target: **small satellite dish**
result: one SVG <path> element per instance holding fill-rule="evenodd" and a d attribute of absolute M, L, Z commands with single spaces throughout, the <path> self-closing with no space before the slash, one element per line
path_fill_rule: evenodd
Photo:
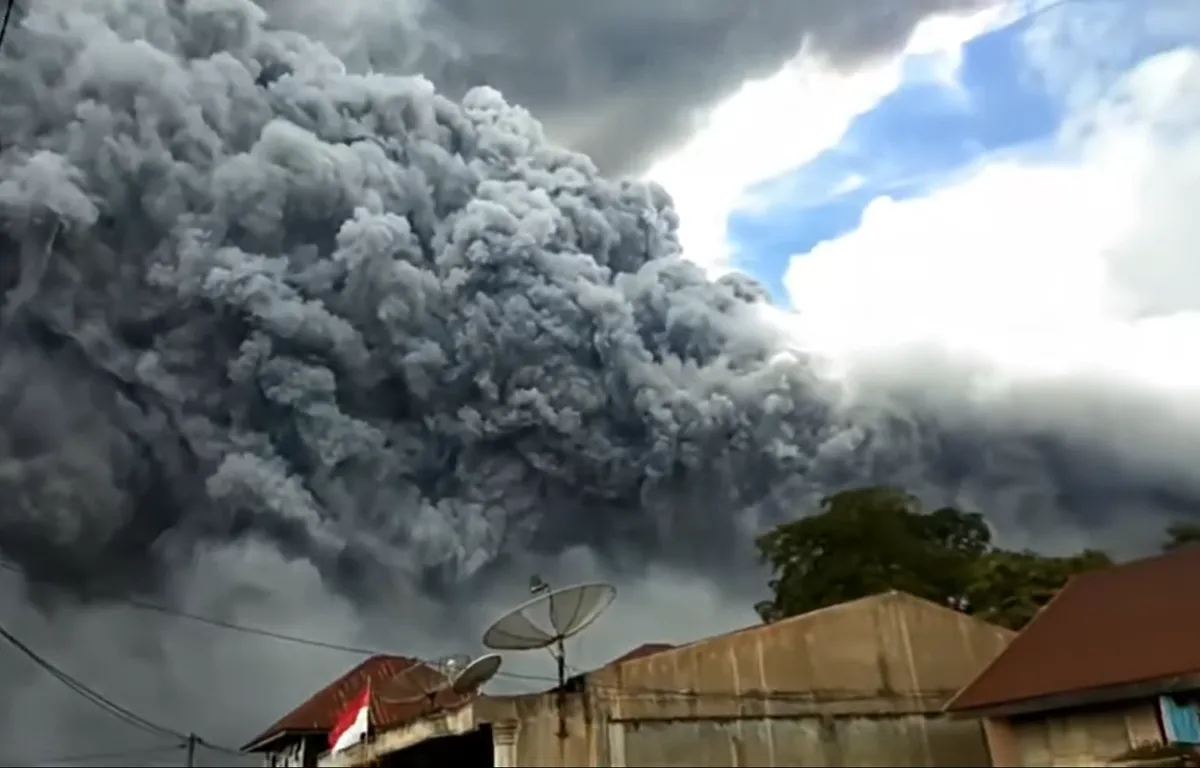
<path fill-rule="evenodd" d="M 506 650 L 510 651 L 548 649 L 558 660 L 560 686 L 565 682 L 565 657 L 564 640 L 580 632 L 596 620 L 615 598 L 616 590 L 612 585 L 601 583 L 589 583 L 558 589 L 544 589 L 540 594 L 506 613 L 494 622 L 483 635 L 483 644 L 494 650 Z M 535 577 L 534 582 L 540 587 L 545 583 Z"/>
<path fill-rule="evenodd" d="M 451 683 L 451 689 L 457 694 L 463 695 L 475 692 L 493 678 L 501 668 L 502 658 L 496 654 L 486 654 L 469 663 L 454 676 Z"/>
<path fill-rule="evenodd" d="M 471 663 L 470 657 L 464 654 L 453 654 L 433 661 L 415 663 L 399 673 L 382 686 L 379 696 L 380 700 L 395 704 L 411 703 L 421 701 L 432 702 L 439 692 L 452 687 L 453 682 Z"/>

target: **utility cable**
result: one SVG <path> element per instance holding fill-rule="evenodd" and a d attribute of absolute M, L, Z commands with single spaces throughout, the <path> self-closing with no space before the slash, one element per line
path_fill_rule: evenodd
<path fill-rule="evenodd" d="M 142 756 L 158 755 L 183 750 L 183 744 L 128 750 L 65 755 L 57 757 L 40 759 L 33 762 L 7 763 L 0 764 L 5 768 L 34 768 L 38 766 L 50 766 L 67 765 L 95 761 L 124 759 Z"/>
<path fill-rule="evenodd" d="M 277 641 L 363 656 L 386 655 L 397 655 L 392 651 L 344 644 L 286 634 L 262 628 L 242 624 L 177 609 L 161 604 L 128 597 L 105 595 L 115 602 L 137 609 L 183 619 L 230 631 L 272 639 Z M 556 677 L 529 675 L 500 671 L 499 676 L 514 679 L 521 679 L 542 682 L 557 682 Z M 22 569 L 12 563 L 0 560 L 0 568 L 19 574 L 23 573 Z"/>
<path fill-rule="evenodd" d="M 156 723 L 116 703 L 62 670 L 39 654 L 5 628 L 0 625 L 0 638 L 8 643 L 39 667 L 82 698 L 113 717 L 131 726 L 160 737 L 168 737 L 178 742 L 180 748 L 191 742 L 211 750 L 231 755 L 243 756 L 240 751 L 214 743 L 193 734 L 189 735 L 168 727 Z"/>
<path fill-rule="evenodd" d="M 16 5 L 16 0 L 8 0 L 4 13 L 3 18 L 0 22 L 0 45 L 2 45 L 10 24 L 12 14 Z"/>
<path fill-rule="evenodd" d="M 849 700 L 854 698 L 829 692 L 752 690 L 727 691 L 699 690 L 680 688 L 673 689 L 634 685 L 589 683 L 589 687 L 599 691 L 630 698 L 661 697 L 685 700 L 738 698 L 768 701 L 808 701 L 816 698 L 822 700 Z M 364 656 L 383 655 L 395 655 L 395 652 L 343 644 L 285 634 L 262 628 L 235 623 L 136 599 L 112 596 L 115 602 L 136 608 L 184 619 L 235 632 L 296 644 Z M 557 685 L 558 679 L 554 676 L 525 674 L 500 671 L 499 677 Z M 231 754 L 242 754 L 234 750 L 200 740 L 198 744 Z M 21 569 L 14 564 L 0 560 L 0 569 L 21 573 Z M 170 730 L 170 735 L 183 739 L 187 737 Z"/>
<path fill-rule="evenodd" d="M 2 626 L 0 626 L 0 638 L 7 642 L 45 671 L 76 693 L 110 715 L 125 722 L 130 725 L 156 735 L 171 737 L 177 739 L 187 739 L 186 735 L 146 719 L 110 700 L 60 669 L 34 651 L 27 645 Z"/>
<path fill-rule="evenodd" d="M 364 656 L 383 655 L 396 655 L 394 651 L 348 645 L 281 633 L 266 629 L 232 622 L 172 608 L 165 605 L 124 597 L 111 596 L 115 602 L 139 609 L 188 620 L 222 629 L 283 642 Z M 592 684 L 594 688 L 623 696 L 646 697 L 666 697 L 690 699 L 700 699 L 737 697 L 768 700 L 793 701 L 810 697 L 810 693 L 798 693 L 763 691 L 727 692 L 656 688 L 633 685 L 614 685 Z M 501 670 L 497 677 L 557 685 L 558 679 L 554 676 L 506 672 Z M 14 564 L 0 560 L 0 568 L 21 574 L 21 569 Z M 574 674 L 583 674 L 573 669 Z"/>

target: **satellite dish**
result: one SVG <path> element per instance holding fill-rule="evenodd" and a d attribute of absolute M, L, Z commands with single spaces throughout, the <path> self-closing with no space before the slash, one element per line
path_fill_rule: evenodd
<path fill-rule="evenodd" d="M 501 668 L 502 658 L 496 654 L 486 654 L 469 663 L 454 676 L 450 687 L 457 694 L 462 695 L 475 692 L 493 678 Z"/>
<path fill-rule="evenodd" d="M 420 701 L 432 702 L 441 691 L 451 688 L 455 679 L 472 664 L 470 657 L 464 654 L 454 654 L 429 662 L 417 662 L 396 675 L 383 685 L 379 695 L 380 700 L 395 704 L 413 703 Z"/>
<path fill-rule="evenodd" d="M 564 588 L 540 590 L 540 594 L 506 613 L 494 622 L 483 635 L 483 642 L 489 649 L 514 651 L 546 649 L 557 658 L 560 687 L 565 681 L 565 656 L 564 641 L 580 632 L 596 620 L 615 598 L 616 589 L 607 583 L 588 583 Z M 540 587 L 545 583 L 536 577 L 531 583 Z"/>
<path fill-rule="evenodd" d="M 536 596 L 506 613 L 494 622 L 484 633 L 483 644 L 490 649 L 516 651 L 547 649 L 556 660 L 559 722 L 559 735 L 564 738 L 567 733 L 564 699 L 566 676 L 565 640 L 579 633 L 595 621 L 612 602 L 616 595 L 615 587 L 605 583 L 589 583 L 552 590 L 538 575 L 530 579 L 530 592 Z M 482 663 L 487 657 L 482 657 L 478 663 Z M 492 663 L 498 668 L 498 660 Z"/>

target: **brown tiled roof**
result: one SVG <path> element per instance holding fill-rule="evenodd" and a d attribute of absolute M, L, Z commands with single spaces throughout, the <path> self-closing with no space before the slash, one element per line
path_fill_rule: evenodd
<path fill-rule="evenodd" d="M 1162 555 L 1076 576 L 1058 593 L 990 665 L 948 705 L 948 711 L 976 710 L 1056 696 L 1168 679 L 1200 672 L 1200 611 L 1195 610 L 1200 593 L 1200 547 L 1187 547 Z"/>
<path fill-rule="evenodd" d="M 302 703 L 244 746 L 242 751 L 258 751 L 267 743 L 284 734 L 320 734 L 331 730 L 338 715 L 344 711 L 350 701 L 369 684 L 371 688 L 370 724 L 373 729 L 386 729 L 412 720 L 437 710 L 455 706 L 466 698 L 447 691 L 440 693 L 432 703 L 425 699 L 406 700 L 420 695 L 422 683 L 431 689 L 429 684 L 436 674 L 431 668 L 423 666 L 412 669 L 421 663 L 415 659 L 400 656 L 378 655 L 367 659 Z M 411 691 L 399 695 L 397 686 L 409 686 Z M 407 699 L 402 703 L 389 701 L 389 695 Z M 396 676 L 411 669 L 408 675 L 396 682 Z"/>

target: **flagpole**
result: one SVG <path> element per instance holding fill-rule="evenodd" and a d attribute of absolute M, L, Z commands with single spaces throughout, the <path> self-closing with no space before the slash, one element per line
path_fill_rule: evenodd
<path fill-rule="evenodd" d="M 365 747 L 372 750 L 372 758 L 370 765 L 374 768 L 379 768 L 380 762 L 378 755 L 374 751 L 373 745 L 370 744 L 372 727 L 372 710 L 373 698 L 372 679 L 368 676 L 367 683 L 367 721 L 366 726 Z"/>

